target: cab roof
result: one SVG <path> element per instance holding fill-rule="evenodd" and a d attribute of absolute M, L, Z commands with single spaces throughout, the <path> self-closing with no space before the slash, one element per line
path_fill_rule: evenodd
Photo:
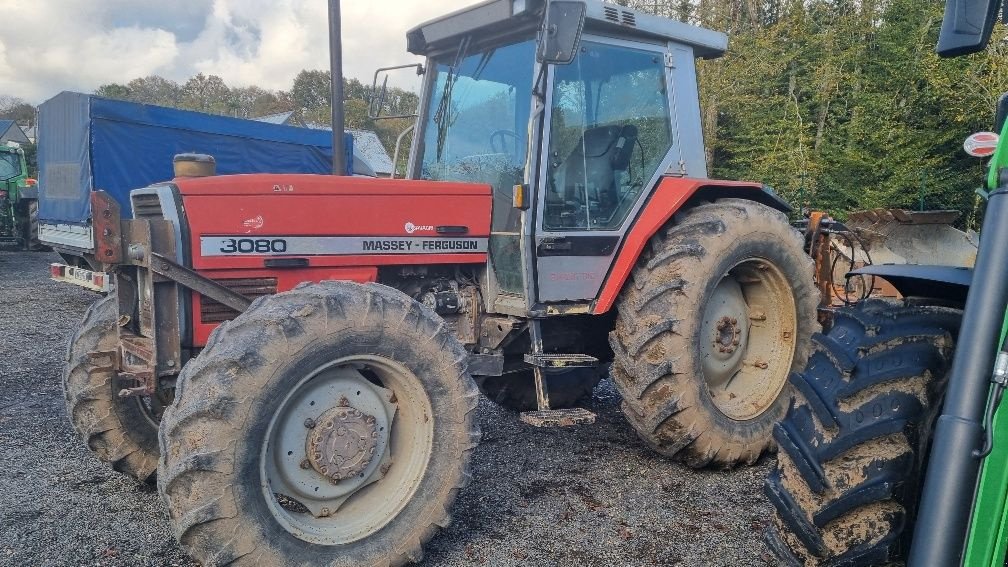
<path fill-rule="evenodd" d="M 516 30 L 534 29 L 537 25 L 546 2 L 542 0 L 488 0 L 426 22 L 407 31 L 407 48 L 410 53 L 426 56 L 453 47 L 460 37 L 475 33 L 496 35 L 511 29 Z M 584 0 L 586 7 L 585 30 L 620 37 L 666 40 L 691 46 L 696 56 L 707 59 L 720 57 L 727 48 L 727 36 L 723 33 L 596 0 Z"/>

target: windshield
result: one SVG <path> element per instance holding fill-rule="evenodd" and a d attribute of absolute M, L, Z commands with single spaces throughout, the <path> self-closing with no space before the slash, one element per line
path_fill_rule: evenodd
<path fill-rule="evenodd" d="M 21 175 L 20 158 L 17 152 L 0 152 L 0 180 L 8 180 Z"/>
<path fill-rule="evenodd" d="M 424 121 L 421 155 L 420 177 L 429 180 L 487 183 L 493 187 L 492 232 L 490 242 L 491 262 L 501 289 L 509 293 L 520 293 L 522 287 L 519 240 L 520 212 L 512 206 L 513 185 L 523 182 L 534 67 L 535 43 L 532 39 L 515 44 L 467 53 L 464 41 L 458 53 L 437 62 L 434 68 L 436 72 Z"/>
<path fill-rule="evenodd" d="M 458 62 L 437 62 L 435 79 L 425 120 L 421 173 L 423 179 L 487 183 L 494 187 L 496 205 L 500 192 L 510 206 L 512 185 L 521 182 L 527 143 L 527 127 L 531 104 L 532 74 L 535 44 L 530 41 L 464 55 Z"/>

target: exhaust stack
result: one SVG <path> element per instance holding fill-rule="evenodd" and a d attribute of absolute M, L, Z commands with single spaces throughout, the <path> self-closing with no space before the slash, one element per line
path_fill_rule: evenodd
<path fill-rule="evenodd" d="M 331 117 L 332 125 L 333 175 L 346 175 L 347 169 L 345 154 L 343 94 L 341 36 L 340 0 L 329 0 L 329 29 L 330 51 L 331 89 Z"/>

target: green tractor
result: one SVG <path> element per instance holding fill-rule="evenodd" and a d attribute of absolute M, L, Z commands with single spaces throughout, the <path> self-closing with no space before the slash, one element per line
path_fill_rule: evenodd
<path fill-rule="evenodd" d="M 814 337 L 814 351 L 803 371 L 791 375 L 796 396 L 784 420 L 776 426 L 774 435 L 779 447 L 778 463 L 766 482 L 766 492 L 777 511 L 765 539 L 782 563 L 789 565 L 879 565 L 999 567 L 1005 565 L 1008 542 L 1008 410 L 997 411 L 1008 377 L 1008 254 L 1002 248 L 1008 240 L 1008 98 L 1005 94 L 997 105 L 996 133 L 975 133 L 964 146 L 974 156 L 992 156 L 986 181 L 986 210 L 975 269 L 929 266 L 875 265 L 853 273 L 886 278 L 905 296 L 901 302 L 870 300 L 834 311 L 832 328 Z M 1003 0 L 948 0 L 937 49 L 940 56 L 951 57 L 980 51 L 987 45 Z"/>
<path fill-rule="evenodd" d="M 40 250 L 44 248 L 38 241 L 38 192 L 36 180 L 28 176 L 28 168 L 23 149 L 16 145 L 1 145 L 0 150 L 0 247 L 23 247 L 28 250 Z"/>

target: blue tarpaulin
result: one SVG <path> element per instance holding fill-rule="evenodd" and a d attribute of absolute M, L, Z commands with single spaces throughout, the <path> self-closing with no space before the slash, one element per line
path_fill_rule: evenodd
<path fill-rule="evenodd" d="M 180 153 L 204 153 L 214 156 L 218 174 L 253 173 L 308 173 L 325 174 L 331 171 L 332 142 L 330 131 L 302 128 L 107 99 L 73 92 L 63 92 L 42 104 L 39 111 L 38 134 L 39 187 L 40 191 L 39 215 L 42 222 L 81 225 L 90 221 L 90 190 L 107 190 L 129 212 L 129 191 L 173 178 L 173 157 Z M 352 163 L 352 137 L 346 133 L 348 170 Z"/>

